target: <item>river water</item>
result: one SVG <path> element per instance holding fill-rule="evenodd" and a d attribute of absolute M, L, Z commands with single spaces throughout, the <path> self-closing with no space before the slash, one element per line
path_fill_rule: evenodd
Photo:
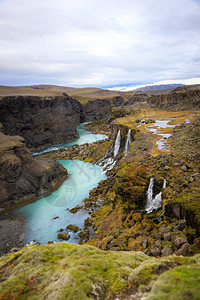
<path fill-rule="evenodd" d="M 60 160 L 60 162 L 68 171 L 70 175 L 57 190 L 50 195 L 42 198 L 35 202 L 27 205 L 15 211 L 15 215 L 22 216 L 25 220 L 26 227 L 25 234 L 25 244 L 29 243 L 33 240 L 45 245 L 49 241 L 57 242 L 62 240 L 58 239 L 57 236 L 58 232 L 61 228 L 65 230 L 65 229 L 68 224 L 72 224 L 77 226 L 83 230 L 84 220 L 89 217 L 88 213 L 82 210 L 74 214 L 71 213 L 67 210 L 81 204 L 82 200 L 88 196 L 90 190 L 97 186 L 99 181 L 106 179 L 106 176 L 103 172 L 103 168 L 99 166 L 88 163 L 78 160 Z M 92 142 L 107 137 L 99 134 L 92 134 L 79 127 L 80 138 L 72 143 L 78 144 L 86 142 Z M 79 243 L 78 233 L 67 231 L 70 235 L 70 239 L 66 242 L 73 243 Z M 63 148 L 73 144 L 68 144 L 58 145 Z M 42 150 L 46 152 L 52 151 L 53 146 L 48 149 Z"/>
<path fill-rule="evenodd" d="M 106 139 L 107 137 L 106 135 L 100 134 L 94 134 L 90 132 L 83 129 L 83 126 L 87 123 L 83 123 L 77 127 L 78 135 L 79 133 L 79 138 L 69 143 L 64 143 L 50 146 L 37 149 L 32 151 L 33 156 L 34 155 L 38 155 L 41 154 L 62 148 L 66 148 L 70 147 L 74 145 L 79 145 L 87 143 L 91 143 L 99 140 Z"/>

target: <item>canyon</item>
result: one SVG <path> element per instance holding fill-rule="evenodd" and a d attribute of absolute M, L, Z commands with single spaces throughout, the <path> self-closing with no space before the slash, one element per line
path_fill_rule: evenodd
<path fill-rule="evenodd" d="M 183 86 L 164 94 L 147 96 L 134 94 L 119 94 L 105 97 L 105 90 L 102 97 L 83 99 L 79 91 L 77 96 L 62 94 L 52 96 L 40 95 L 4 96 L 0 99 L 2 130 L 0 137 L 4 145 L 2 150 L 1 163 L 4 169 L 1 187 L 35 176 L 39 182 L 44 184 L 42 190 L 36 183 L 34 197 L 53 188 L 61 183 L 67 174 L 59 163 L 53 160 L 80 160 L 102 166 L 107 177 L 99 183 L 80 204 L 68 211 L 74 218 L 74 223 L 65 225 L 62 229 L 61 233 L 70 235 L 69 229 L 77 226 L 76 219 L 81 212 L 86 212 L 90 216 L 84 220 L 84 228 L 76 228 L 82 245 L 49 242 L 48 246 L 36 244 L 20 249 L 13 249 L 10 253 L 0 259 L 2 274 L 2 299 L 22 295 L 28 299 L 40 297 L 51 299 L 51 294 L 58 299 L 70 299 L 74 297 L 85 299 L 176 299 L 198 299 L 200 232 L 199 200 L 200 192 L 199 138 L 200 118 L 199 86 L 187 87 Z M 82 122 L 91 122 L 84 125 L 85 130 L 95 133 L 107 134 L 107 139 L 47 152 L 34 158 L 25 144 L 31 149 L 71 141 L 77 137 L 77 126 Z M 15 201 L 20 197 L 14 189 Z M 8 287 L 14 284 L 16 288 L 10 291 Z M 29 283 L 27 288 L 20 283 Z M 23 280 L 18 280 L 18 272 Z M 171 283 L 176 281 L 176 289 Z M 23 137 L 12 136 L 17 134 L 23 135 Z M 34 111 L 32 118 L 31 106 Z M 27 132 L 21 128 L 28 128 Z M 6 190 L 13 190 L 11 186 Z"/>

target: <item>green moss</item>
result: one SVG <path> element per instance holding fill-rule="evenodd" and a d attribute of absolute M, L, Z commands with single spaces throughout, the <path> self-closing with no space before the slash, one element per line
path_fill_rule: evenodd
<path fill-rule="evenodd" d="M 72 224 L 70 224 L 65 228 L 71 230 L 75 232 L 78 232 L 79 227 Z"/>
<path fill-rule="evenodd" d="M 160 276 L 153 286 L 152 290 L 147 298 L 148 300 L 173 299 L 182 300 L 195 299 L 199 299 L 200 291 L 200 285 L 196 282 L 200 282 L 200 270 L 198 266 L 194 265 L 190 265 L 188 266 L 180 266 L 166 272 Z"/>
<path fill-rule="evenodd" d="M 127 253 L 109 251 L 105 252 L 93 247 L 87 245 L 81 246 L 63 243 L 41 246 L 33 246 L 22 250 L 20 254 L 10 255 L 5 258 L 0 258 L 0 265 L 2 277 L 1 290 L 1 299 L 10 299 L 5 295 L 10 295 L 11 299 L 21 297 L 18 299 L 41 299 L 50 297 L 50 295 L 55 299 L 94 299 L 94 293 L 98 291 L 101 299 L 105 299 L 105 292 L 107 297 L 117 293 L 121 290 L 126 287 L 128 277 L 135 265 L 135 253 L 131 252 Z M 137 259 L 139 263 L 149 258 L 143 255 L 139 254 Z"/>

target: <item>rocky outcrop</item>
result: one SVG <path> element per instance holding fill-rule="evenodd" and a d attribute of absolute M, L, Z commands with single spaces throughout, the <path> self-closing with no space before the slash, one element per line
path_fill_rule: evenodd
<path fill-rule="evenodd" d="M 47 193 L 50 190 L 54 188 L 64 180 L 67 176 L 67 171 L 61 164 L 51 159 L 42 160 L 34 158 L 33 157 L 30 151 L 26 146 L 24 138 L 17 136 L 7 136 L 0 132 L 0 206 L 2 207 L 9 206 L 24 201 L 31 200 L 42 195 Z"/>
<path fill-rule="evenodd" d="M 24 138 L 28 147 L 37 147 L 73 141 L 74 139 L 78 137 L 78 133 L 76 129 L 77 125 L 80 123 L 80 119 L 82 108 L 81 104 L 76 100 L 66 94 L 62 96 L 50 97 L 26 96 L 11 96 L 0 98 L 0 121 L 3 126 L 3 132 L 8 135 L 20 135 Z"/>
<path fill-rule="evenodd" d="M 179 91 L 178 89 L 168 94 L 158 95 L 154 95 L 150 97 L 147 101 L 150 106 L 154 108 L 166 109 L 173 110 L 199 110 L 200 108 L 200 91 L 199 89 L 195 90 L 181 90 Z"/>
<path fill-rule="evenodd" d="M 117 96 L 117 97 L 102 99 L 97 99 L 93 101 L 90 101 L 83 105 L 82 121 L 84 122 L 88 122 L 98 120 L 109 117 L 111 113 L 113 107 L 117 107 L 122 106 L 125 104 L 125 101 L 123 97 L 121 96 Z"/>
<path fill-rule="evenodd" d="M 47 97 L 31 96 L 12 96 L 2 97 L 0 100 L 0 121 L 3 126 L 3 133 L 9 135 L 20 135 L 24 138 L 28 147 L 35 148 L 55 144 L 71 142 L 79 136 L 76 128 L 81 122 L 87 122 L 109 117 L 114 107 L 121 107 L 128 102 L 121 96 L 118 96 L 109 98 L 92 100 L 88 101 L 86 104 L 82 104 L 77 100 L 64 93 L 62 96 Z"/>

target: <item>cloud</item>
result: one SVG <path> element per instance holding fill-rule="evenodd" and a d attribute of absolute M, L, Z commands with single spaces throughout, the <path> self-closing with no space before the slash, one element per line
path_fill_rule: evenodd
<path fill-rule="evenodd" d="M 46 83 L 76 86 L 110 86 L 126 84 L 135 84 L 150 83 L 163 80 L 173 80 L 200 77 L 200 63 L 199 59 L 200 47 L 200 5 L 198 1 L 190 0 L 137 0 L 111 1 L 99 0 L 37 0 L 33 1 L 27 0 L 0 0 L 0 84 L 11 84 L 15 85 L 22 84 Z"/>

